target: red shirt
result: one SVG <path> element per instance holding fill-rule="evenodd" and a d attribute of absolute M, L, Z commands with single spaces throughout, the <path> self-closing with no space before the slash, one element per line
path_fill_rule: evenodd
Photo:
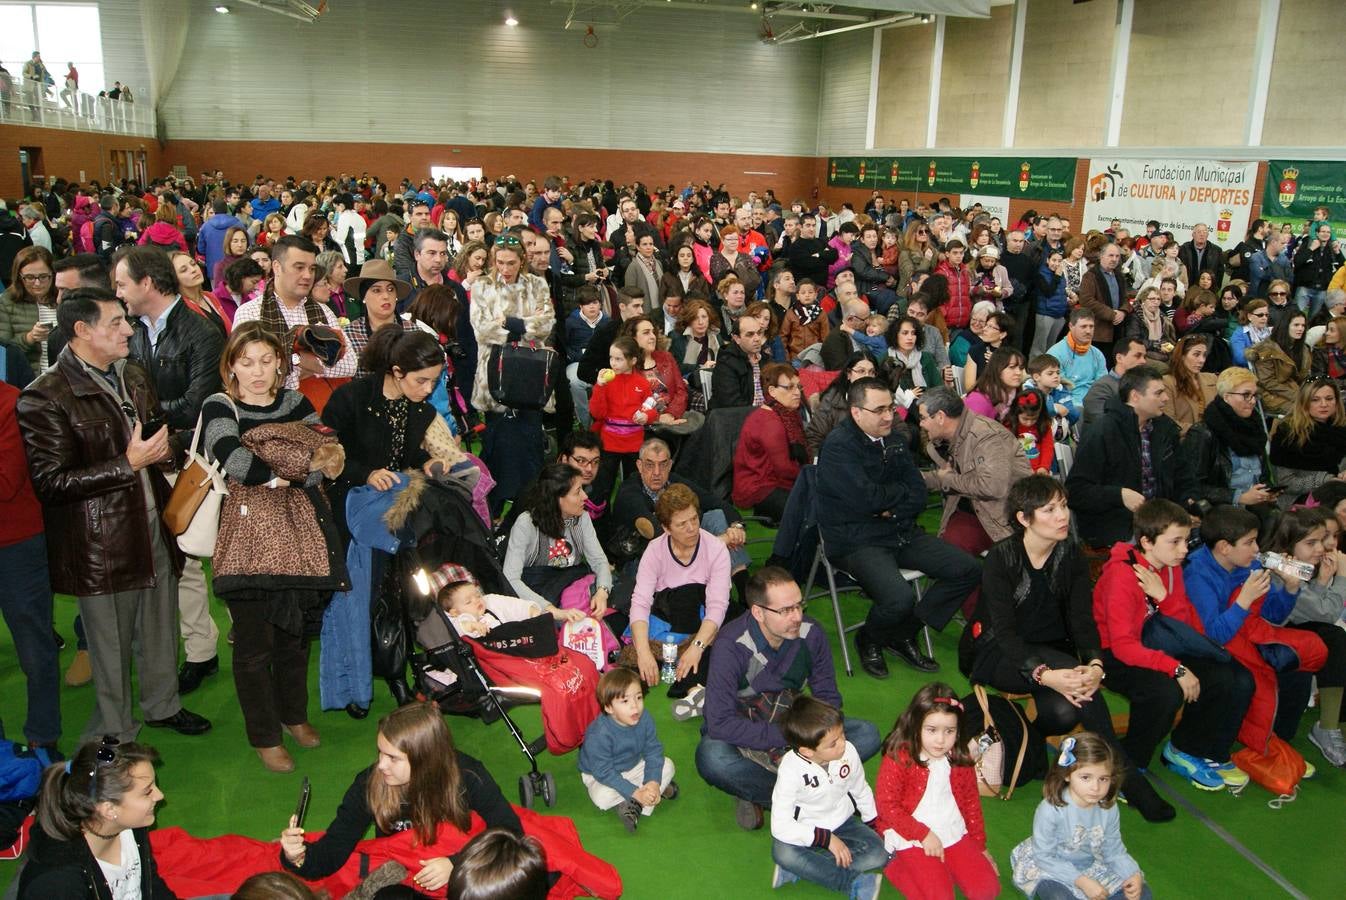
<path fill-rule="evenodd" d="M 644 425 L 635 423 L 632 418 L 652 396 L 652 389 L 645 375 L 640 373 L 626 373 L 615 376 L 610 382 L 595 384 L 590 398 L 589 409 L 605 451 L 620 453 L 637 453 L 644 439 Z M 652 407 L 645 410 L 651 420 L 657 416 Z"/>

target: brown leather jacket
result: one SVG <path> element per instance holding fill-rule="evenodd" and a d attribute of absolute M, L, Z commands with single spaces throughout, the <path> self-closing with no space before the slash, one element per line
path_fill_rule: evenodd
<path fill-rule="evenodd" d="M 992 542 L 1011 536 L 1012 529 L 1005 512 L 1005 499 L 1011 485 L 1033 472 L 1018 438 L 1001 423 L 965 409 L 957 430 L 949 442 L 947 464 L 951 470 L 945 473 L 940 470 L 923 473 L 927 486 L 944 494 L 944 504 L 940 526 L 941 535 L 962 498 L 969 498 L 974 512 Z M 928 445 L 927 452 L 940 468 L 946 463 L 932 444 Z"/>
<path fill-rule="evenodd" d="M 84 597 L 148 588 L 156 584 L 146 503 L 138 474 L 132 470 L 125 453 L 132 436 L 116 400 L 94 380 L 68 346 L 61 353 L 55 366 L 37 378 L 19 398 L 17 412 L 28 455 L 34 488 L 43 505 L 52 587 L 58 592 Z M 144 368 L 129 360 L 122 376 L 140 421 L 149 421 L 151 410 L 157 410 L 157 399 Z M 162 471 L 152 466 L 148 472 L 160 511 L 171 493 Z M 173 555 L 175 572 L 181 574 L 182 558 L 175 541 L 165 529 L 164 538 Z"/>

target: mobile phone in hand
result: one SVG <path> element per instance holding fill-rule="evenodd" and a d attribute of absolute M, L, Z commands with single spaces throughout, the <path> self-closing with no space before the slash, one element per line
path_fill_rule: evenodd
<path fill-rule="evenodd" d="M 155 413 L 142 423 L 141 436 L 143 440 L 147 440 L 157 434 L 161 429 L 167 425 L 167 419 L 160 414 Z"/>
<path fill-rule="evenodd" d="M 302 780 L 299 797 L 295 813 L 295 827 L 303 827 L 311 795 L 311 787 L 309 779 L 306 775 Z"/>

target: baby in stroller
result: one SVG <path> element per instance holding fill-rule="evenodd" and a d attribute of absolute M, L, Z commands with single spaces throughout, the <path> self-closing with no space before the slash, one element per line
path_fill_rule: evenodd
<path fill-rule="evenodd" d="M 416 626 L 416 641 L 427 650 L 431 661 L 440 657 L 439 651 L 453 642 L 455 633 L 465 640 L 482 671 L 495 685 L 531 688 L 539 692 L 547 747 L 557 755 L 578 747 L 589 723 L 600 714 L 593 693 L 599 677 L 593 662 L 583 654 L 558 644 L 555 617 L 542 614 L 538 604 L 498 594 L 484 594 L 468 571 L 449 564 L 429 576 L 436 589 L 435 604 Z M 423 675 L 446 688 L 456 679 L 456 672 L 436 667 L 424 669 Z"/>

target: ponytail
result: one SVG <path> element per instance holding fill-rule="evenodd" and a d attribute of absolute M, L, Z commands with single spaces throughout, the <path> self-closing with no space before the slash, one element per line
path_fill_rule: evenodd
<path fill-rule="evenodd" d="M 80 835 L 84 825 L 95 817 L 97 805 L 102 802 L 118 803 L 126 793 L 135 787 L 129 771 L 140 762 L 158 763 L 159 757 L 154 749 L 137 743 L 107 744 L 100 742 L 90 742 L 81 746 L 66 762 L 53 764 L 45 770 L 38 796 L 36 819 L 46 834 L 56 840 L 73 840 Z M 106 756 L 110 750 L 111 760 L 99 759 L 100 751 Z"/>
<path fill-rule="evenodd" d="M 391 374 L 395 367 L 406 373 L 445 364 L 444 352 L 433 336 L 421 331 L 405 331 L 400 320 L 379 329 L 371 338 L 359 359 L 360 368 L 378 375 Z"/>

